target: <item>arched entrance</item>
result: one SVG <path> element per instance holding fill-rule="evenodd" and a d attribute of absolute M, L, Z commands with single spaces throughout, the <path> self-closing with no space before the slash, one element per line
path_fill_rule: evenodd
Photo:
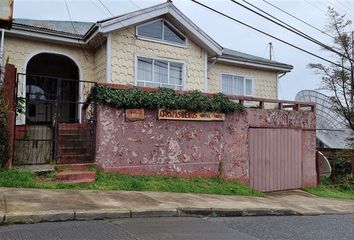
<path fill-rule="evenodd" d="M 26 73 L 18 73 L 17 80 L 17 106 L 22 106 L 16 120 L 21 123 L 15 126 L 15 139 L 14 164 L 18 165 L 60 163 L 81 163 L 92 162 L 94 158 L 94 110 L 92 110 L 92 114 L 85 112 L 81 115 L 81 109 L 84 103 L 95 84 L 94 82 L 84 81 L 80 79 L 80 69 L 74 60 L 62 54 L 50 53 L 39 53 L 30 58 L 26 65 Z M 81 123 L 80 117 L 83 118 Z"/>
<path fill-rule="evenodd" d="M 80 74 L 77 64 L 70 58 L 64 55 L 49 53 L 41 53 L 32 57 L 27 64 L 26 69 L 26 97 L 27 101 L 26 106 L 26 123 L 48 123 L 52 122 L 56 119 L 62 123 L 74 123 L 79 122 L 79 114 L 78 103 L 80 94 L 79 79 Z"/>

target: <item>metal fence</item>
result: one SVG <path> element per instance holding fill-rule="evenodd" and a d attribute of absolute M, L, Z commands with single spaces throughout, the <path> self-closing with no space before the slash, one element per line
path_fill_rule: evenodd
<path fill-rule="evenodd" d="M 75 151 L 62 151 L 59 149 L 65 145 L 70 145 L 70 140 L 75 138 L 81 141 L 78 147 L 86 145 L 86 142 L 90 142 L 94 135 L 83 133 L 85 129 L 90 132 L 95 131 L 89 128 L 94 127 L 94 115 L 88 115 L 86 110 L 84 115 L 81 107 L 88 104 L 87 100 L 91 91 L 96 83 L 92 82 L 73 79 L 69 79 L 46 76 L 24 74 L 20 73 L 17 76 L 16 92 L 17 96 L 16 109 L 15 145 L 14 152 L 14 164 L 18 165 L 29 164 L 45 164 L 53 161 L 64 160 L 70 158 L 74 158 L 73 153 L 81 153 L 79 150 Z M 79 149 L 83 152 L 88 150 Z M 88 122 L 86 118 L 90 118 Z M 93 147 L 91 143 L 89 146 Z"/>

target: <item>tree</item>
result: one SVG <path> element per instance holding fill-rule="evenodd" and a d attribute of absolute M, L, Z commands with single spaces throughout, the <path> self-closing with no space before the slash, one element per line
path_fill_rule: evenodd
<path fill-rule="evenodd" d="M 332 98 L 334 110 L 344 117 L 347 123 L 348 127 L 354 130 L 354 76 L 353 67 L 354 61 L 353 32 L 351 28 L 352 20 L 347 19 L 345 15 L 341 15 L 329 6 L 327 14 L 329 21 L 328 26 L 327 24 L 326 29 L 333 37 L 332 48 L 337 51 L 333 61 L 335 64 L 326 65 L 319 63 L 310 63 L 309 67 L 315 70 L 315 72 L 322 75 L 322 81 L 324 89 L 331 91 L 333 94 Z M 328 51 L 325 47 L 324 49 Z"/>

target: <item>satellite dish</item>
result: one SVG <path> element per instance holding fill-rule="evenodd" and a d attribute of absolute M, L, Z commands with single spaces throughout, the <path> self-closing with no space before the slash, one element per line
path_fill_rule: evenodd
<path fill-rule="evenodd" d="M 317 151 L 320 175 L 321 176 L 329 177 L 331 175 L 332 169 L 328 160 L 320 151 Z"/>

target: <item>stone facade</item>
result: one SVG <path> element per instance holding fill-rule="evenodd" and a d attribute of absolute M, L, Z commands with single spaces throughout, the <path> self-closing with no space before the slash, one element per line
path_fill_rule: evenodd
<path fill-rule="evenodd" d="M 316 184 L 315 156 L 315 114 L 311 112 L 303 112 L 279 110 L 249 109 L 242 113 L 226 114 L 226 121 L 216 122 L 157 120 L 157 111 L 145 110 L 145 120 L 133 122 L 125 121 L 124 111 L 108 107 L 100 104 L 97 111 L 96 148 L 96 161 L 99 166 L 106 171 L 114 171 L 133 174 L 195 176 L 212 176 L 221 175 L 226 178 L 238 180 L 248 184 L 250 179 L 249 170 L 249 159 L 248 132 L 249 128 L 272 128 L 297 129 L 303 131 L 303 143 L 302 147 L 304 172 L 302 176 L 304 186 L 312 186 Z"/>

